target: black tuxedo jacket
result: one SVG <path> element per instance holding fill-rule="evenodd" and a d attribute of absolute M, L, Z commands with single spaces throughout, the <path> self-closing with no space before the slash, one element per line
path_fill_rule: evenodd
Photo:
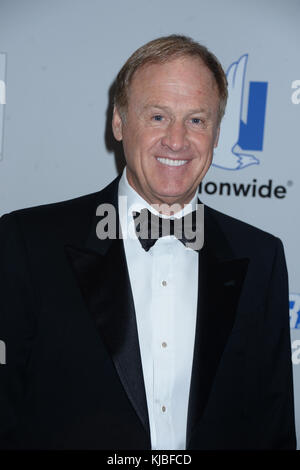
<path fill-rule="evenodd" d="M 99 240 L 96 235 L 96 209 L 101 202 L 117 205 L 118 178 L 102 191 L 65 202 L 16 211 L 1 218 L 0 227 L 0 338 L 6 344 L 6 363 L 0 365 L 0 447 L 25 449 L 151 449 L 147 408 L 134 306 L 122 240 Z M 205 206 L 205 243 L 199 254 L 199 284 L 197 320 L 186 435 L 188 449 L 295 449 L 292 371 L 290 346 L 287 273 L 281 241 L 271 235 Z"/>

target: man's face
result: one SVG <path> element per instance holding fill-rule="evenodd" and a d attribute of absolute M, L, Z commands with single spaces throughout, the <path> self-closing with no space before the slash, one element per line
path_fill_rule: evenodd
<path fill-rule="evenodd" d="M 197 188 L 210 166 L 214 148 L 217 144 L 219 132 L 218 113 L 219 98 L 217 86 L 210 70 L 198 59 L 187 57 L 174 59 L 164 64 L 148 64 L 138 70 L 133 77 L 129 92 L 126 119 L 122 121 L 118 109 L 114 109 L 113 130 L 115 138 L 122 141 L 127 165 L 127 177 L 130 185 L 150 204 L 186 204 L 191 200 Z"/>

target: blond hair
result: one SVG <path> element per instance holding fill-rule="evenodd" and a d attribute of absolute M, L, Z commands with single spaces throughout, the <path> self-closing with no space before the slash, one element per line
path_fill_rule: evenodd
<path fill-rule="evenodd" d="M 114 104 L 119 111 L 121 116 L 125 119 L 128 102 L 128 91 L 134 75 L 137 70 L 147 64 L 163 63 L 178 57 L 184 57 L 188 56 L 198 58 L 203 62 L 212 73 L 217 84 L 219 95 L 219 111 L 218 116 L 220 122 L 224 114 L 228 95 L 226 75 L 220 63 L 213 53 L 212 53 L 204 46 L 186 36 L 176 34 L 158 38 L 147 43 L 135 51 L 129 58 L 118 73 L 115 84 Z"/>

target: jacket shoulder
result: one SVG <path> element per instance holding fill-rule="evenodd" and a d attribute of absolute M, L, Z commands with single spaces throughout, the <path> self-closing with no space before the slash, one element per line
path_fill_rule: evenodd
<path fill-rule="evenodd" d="M 86 195 L 68 200 L 20 209 L 11 212 L 3 215 L 0 220 L 0 231 L 2 225 L 2 230 L 8 229 L 14 225 L 19 227 L 24 233 L 44 236 L 45 233 L 54 235 L 72 228 L 76 220 L 84 218 L 90 219 L 97 193 Z"/>
<path fill-rule="evenodd" d="M 4 224 L 6 220 L 13 219 L 17 220 L 28 229 L 42 227 L 50 229 L 52 231 L 56 228 L 61 227 L 66 228 L 68 225 L 73 227 L 79 223 L 83 225 L 88 221 L 90 221 L 95 212 L 97 206 L 101 201 L 105 201 L 109 194 L 117 190 L 118 177 L 103 189 L 99 191 L 92 193 L 67 200 L 20 209 L 11 212 L 3 215 L 0 220 Z"/>
<path fill-rule="evenodd" d="M 281 240 L 276 236 L 262 229 L 234 217 L 230 216 L 210 207 L 205 205 L 205 221 L 209 221 L 209 224 L 217 227 L 221 230 L 229 245 L 237 252 L 253 251 L 253 252 L 258 254 L 268 248 L 276 248 L 277 243 L 281 244 Z"/>

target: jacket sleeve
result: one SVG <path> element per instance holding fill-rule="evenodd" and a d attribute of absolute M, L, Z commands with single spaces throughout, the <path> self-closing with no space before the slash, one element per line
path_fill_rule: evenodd
<path fill-rule="evenodd" d="M 263 353 L 260 358 L 261 364 L 261 380 L 260 393 L 261 397 L 258 418 L 260 425 L 260 443 L 262 449 L 296 449 L 296 441 L 294 411 L 293 382 L 291 352 L 289 313 L 288 278 L 283 246 L 280 240 L 276 238 L 276 246 L 271 277 L 267 294 L 266 306 L 262 332 Z"/>
<path fill-rule="evenodd" d="M 30 353 L 35 326 L 35 317 L 34 308 L 36 300 L 33 291 L 25 244 L 20 231 L 16 213 L 3 216 L 0 220 L 0 337 L 1 343 L 0 374 L 0 449 L 19 448 L 22 439 L 19 433 L 26 400 L 26 385 L 27 367 L 30 357 Z"/>

